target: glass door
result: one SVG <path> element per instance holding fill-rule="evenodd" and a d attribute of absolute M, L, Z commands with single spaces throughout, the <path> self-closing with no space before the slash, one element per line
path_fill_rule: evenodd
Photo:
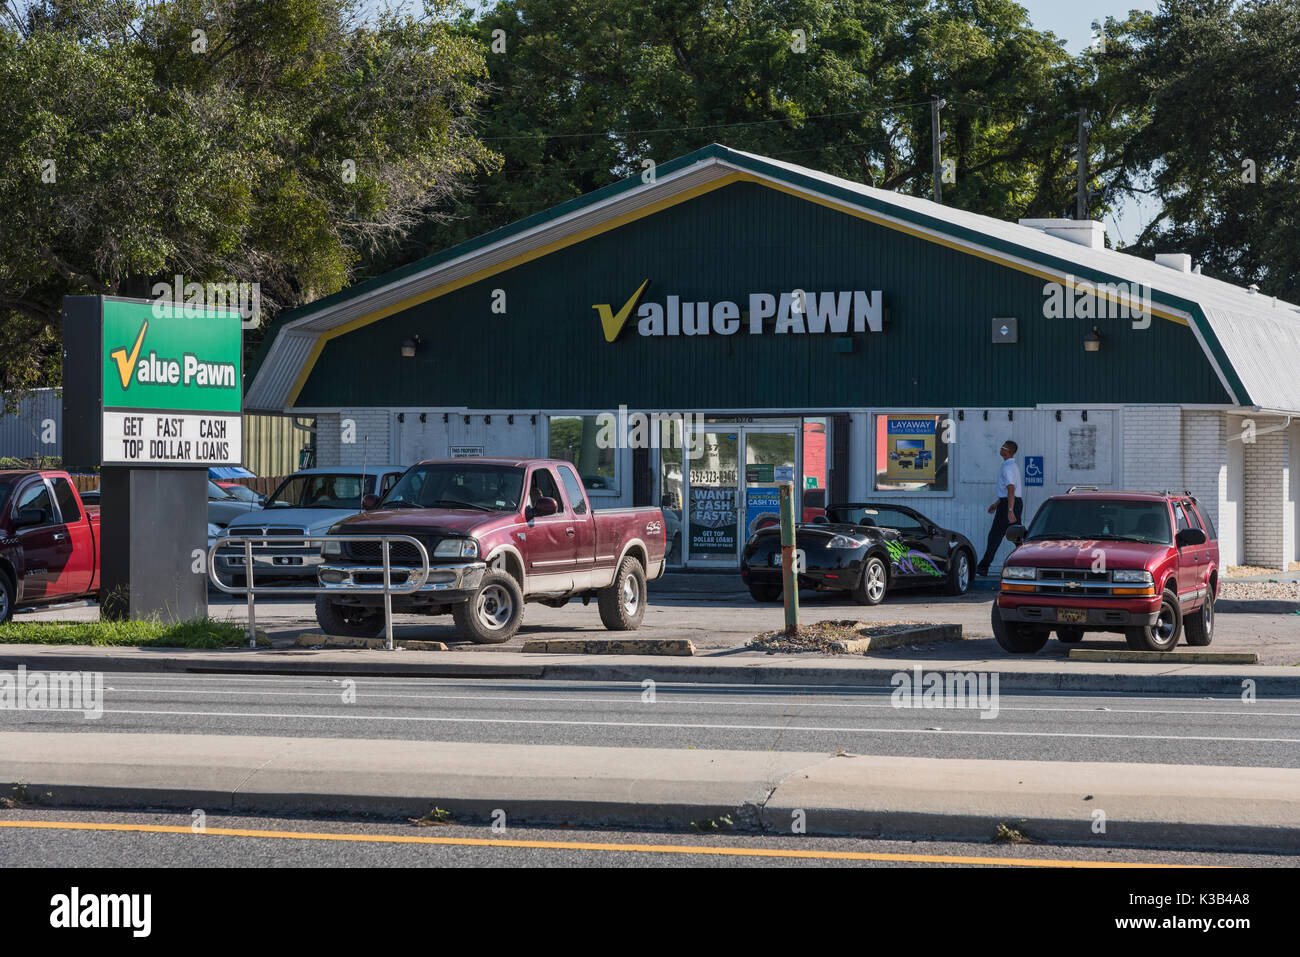
<path fill-rule="evenodd" d="M 781 426 L 753 425 L 742 428 L 743 486 L 740 510 L 744 525 L 739 544 L 742 549 L 745 540 L 759 528 L 780 523 L 779 487 L 781 482 L 793 482 L 795 490 L 795 521 L 799 521 L 800 494 L 799 445 L 799 431 L 795 428 Z"/>
<path fill-rule="evenodd" d="M 742 538 L 738 533 L 738 466 L 741 433 L 736 426 L 710 427 L 697 442 L 698 456 L 688 458 L 686 553 L 687 562 L 693 566 L 735 567 L 738 562 L 739 549 Z"/>

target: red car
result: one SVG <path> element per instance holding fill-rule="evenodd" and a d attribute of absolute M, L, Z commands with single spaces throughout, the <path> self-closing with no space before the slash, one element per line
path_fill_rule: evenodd
<path fill-rule="evenodd" d="M 452 614 L 461 635 L 477 643 L 507 641 L 519 628 L 526 600 L 560 607 L 573 598 L 596 599 L 603 624 L 610 630 L 636 629 L 645 613 L 646 582 L 662 576 L 665 567 L 666 523 L 659 508 L 619 508 L 593 511 L 575 467 L 563 460 L 475 458 L 424 461 L 409 468 L 380 501 L 372 495 L 363 499 L 363 511 L 332 526 L 328 533 L 342 535 L 402 534 L 414 537 L 426 547 L 431 569 L 425 584 L 413 594 L 392 596 L 393 609 L 409 613 Z M 355 591 L 354 585 L 383 583 L 379 542 L 325 542 L 317 577 L 322 588 L 338 589 L 316 599 L 317 621 L 330 634 L 377 636 L 383 627 L 382 594 Z M 392 581 L 401 586 L 418 575 L 420 563 L 413 545 L 398 542 L 391 546 Z"/>
<path fill-rule="evenodd" d="M 100 574 L 100 521 L 98 508 L 85 507 L 67 472 L 60 471 L 4 471 L 0 471 L 0 622 L 8 621 L 17 606 L 48 603 L 98 596 Z"/>
<path fill-rule="evenodd" d="M 1039 510 L 1029 528 L 1014 524 L 1005 536 L 1018 546 L 1003 567 L 999 592 L 991 613 L 995 640 L 1008 652 L 1020 654 L 1040 651 L 1053 629 L 1061 642 L 1078 643 L 1086 632 L 1121 632 L 1132 649 L 1161 652 L 1173 651 L 1182 635 L 1191 646 L 1209 646 L 1213 633 L 1214 604 L 1219 582 L 1219 553 L 1215 528 L 1190 493 L 1104 492 L 1087 486 L 1050 498 Z"/>

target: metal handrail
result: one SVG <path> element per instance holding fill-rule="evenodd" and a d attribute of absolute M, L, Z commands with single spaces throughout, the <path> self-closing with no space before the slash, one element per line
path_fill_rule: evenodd
<path fill-rule="evenodd" d="M 429 556 L 425 545 L 416 538 L 406 535 L 327 535 L 309 536 L 220 536 L 208 547 L 207 562 L 209 579 L 220 591 L 230 594 L 248 594 L 248 627 L 250 648 L 256 648 L 255 609 L 255 594 L 315 594 L 336 593 L 340 588 L 310 588 L 290 586 L 255 586 L 253 543 L 308 546 L 314 542 L 380 542 L 383 577 L 382 585 L 350 585 L 354 590 L 364 592 L 382 592 L 384 597 L 385 634 L 387 650 L 393 649 L 392 594 L 412 594 L 425 586 L 430 573 Z M 401 587 L 393 587 L 391 579 L 390 544 L 403 541 L 414 545 L 421 561 L 418 577 L 412 585 L 410 579 Z M 244 546 L 245 587 L 228 586 L 217 577 L 215 557 L 217 549 L 240 543 Z"/>

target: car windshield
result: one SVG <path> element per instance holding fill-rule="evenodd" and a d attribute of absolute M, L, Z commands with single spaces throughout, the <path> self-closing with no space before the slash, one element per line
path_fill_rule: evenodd
<path fill-rule="evenodd" d="M 360 509 L 363 495 L 374 492 L 376 476 L 372 474 L 364 476 L 353 474 L 320 473 L 294 476 L 286 480 L 265 503 L 267 509 L 298 508 L 338 509 Z"/>
<path fill-rule="evenodd" d="M 443 463 L 412 466 L 384 498 L 381 508 L 422 507 L 469 508 L 491 511 L 513 511 L 519 508 L 523 485 L 524 471 L 517 467 L 476 464 Z"/>
<path fill-rule="evenodd" d="M 1038 512 L 1028 530 L 1026 541 L 1047 539 L 1132 541 L 1148 543 L 1171 544 L 1172 538 L 1168 509 L 1164 502 L 1157 502 L 1062 498 L 1048 500 Z"/>
<path fill-rule="evenodd" d="M 256 503 L 262 501 L 261 496 L 254 490 L 245 486 L 239 485 L 221 486 L 229 495 L 242 501 L 251 502 Z"/>
<path fill-rule="evenodd" d="M 208 499 L 221 501 L 231 499 L 234 497 L 225 489 L 214 482 L 208 481 Z"/>

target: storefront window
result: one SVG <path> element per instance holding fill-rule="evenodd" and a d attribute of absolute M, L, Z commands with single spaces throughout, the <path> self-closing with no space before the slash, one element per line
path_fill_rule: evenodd
<path fill-rule="evenodd" d="M 599 417 L 595 415 L 549 416 L 549 454 L 551 458 L 565 460 L 574 464 L 589 494 L 611 493 L 616 494 L 619 490 L 616 465 L 616 448 L 601 448 L 597 442 L 599 431 Z"/>
<path fill-rule="evenodd" d="M 810 521 L 819 514 L 824 514 L 827 504 L 828 471 L 827 462 L 827 419 L 822 417 L 803 419 L 802 451 L 803 457 L 802 475 L 803 479 L 802 521 Z"/>
<path fill-rule="evenodd" d="M 875 470 L 874 487 L 876 491 L 943 492 L 949 489 L 949 451 L 945 423 L 950 417 L 938 414 L 889 413 L 875 415 Z"/>

